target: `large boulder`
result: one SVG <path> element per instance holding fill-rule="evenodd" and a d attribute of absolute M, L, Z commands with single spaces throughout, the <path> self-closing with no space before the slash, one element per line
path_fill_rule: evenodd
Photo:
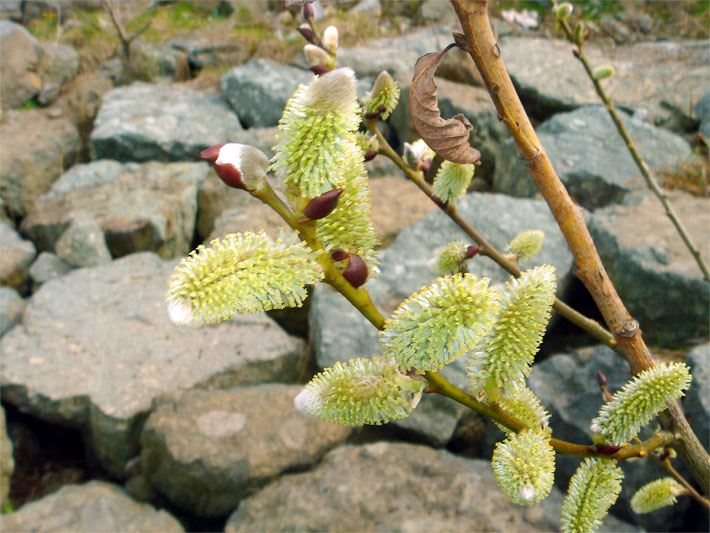
<path fill-rule="evenodd" d="M 42 48 L 33 36 L 22 26 L 7 20 L 0 20 L 0 95 L 0 105 L 4 108 L 18 107 L 38 93 L 42 87 L 42 82 L 37 70 L 38 65 L 42 52 Z"/>
<path fill-rule="evenodd" d="M 124 477 L 127 462 L 138 453 L 140 431 L 154 399 L 162 395 L 197 388 L 225 388 L 237 385 L 276 381 L 295 381 L 301 368 L 304 349 L 302 342 L 287 335 L 265 315 L 241 317 L 212 328 L 179 328 L 168 321 L 164 301 L 167 280 L 175 265 L 149 253 L 134 254 L 105 266 L 76 270 L 61 278 L 46 283 L 32 296 L 21 323 L 4 336 L 0 345 L 0 372 L 3 377 L 3 400 L 41 419 L 77 428 L 84 432 L 89 447 L 106 469 L 115 476 Z"/>
<path fill-rule="evenodd" d="M 315 470 L 282 478 L 243 502 L 227 522 L 225 530 L 229 533 L 256 531 L 306 530 L 313 531 L 523 531 L 556 530 L 559 526 L 559 508 L 563 497 L 555 490 L 549 499 L 529 508 L 514 505 L 497 487 L 488 462 L 480 459 L 465 459 L 447 452 L 410 444 L 379 442 L 362 446 L 344 446 L 330 452 Z M 630 531 L 629 527 L 617 520 L 604 521 L 615 531 Z"/>
<path fill-rule="evenodd" d="M 21 225 L 22 231 L 36 243 L 40 250 L 52 251 L 61 236 L 74 220 L 86 216 L 93 219 L 102 229 L 106 243 L 114 258 L 138 251 L 154 251 L 166 258 L 185 254 L 190 250 L 196 218 L 198 189 L 210 170 L 206 163 L 126 163 L 106 160 L 72 167 L 52 186 L 51 190 L 37 201 L 35 207 Z"/>
<path fill-rule="evenodd" d="M 19 296 L 15 290 L 5 287 L 0 287 L 0 338 L 15 325 L 20 322 L 25 308 L 25 301 Z M 0 505 L 3 499 L 0 494 Z"/>
<path fill-rule="evenodd" d="M 309 71 L 281 64 L 268 59 L 252 59 L 232 69 L 221 78 L 221 86 L 222 92 L 234 110 L 238 114 L 242 124 L 246 128 L 263 128 L 277 125 L 285 105 L 299 84 L 308 84 L 313 78 L 313 74 Z"/>
<path fill-rule="evenodd" d="M 38 288 L 41 284 L 64 275 L 71 271 L 73 267 L 65 262 L 54 254 L 50 252 L 41 252 L 32 264 L 29 270 L 29 274 L 34 288 Z"/>
<path fill-rule="evenodd" d="M 93 159 L 112 159 L 122 161 L 158 161 L 197 160 L 201 150 L 225 141 L 241 130 L 239 119 L 218 95 L 199 92 L 183 85 L 151 84 L 138 82 L 128 86 L 117 88 L 103 95 L 103 103 L 95 121 L 95 126 L 90 139 Z"/>
<path fill-rule="evenodd" d="M 38 197 L 49 190 L 53 182 L 59 178 L 64 170 L 76 162 L 80 148 L 80 138 L 76 127 L 68 120 L 64 118 L 51 119 L 46 113 L 36 110 L 7 112 L 0 126 L 0 194 L 8 210 L 16 217 L 24 217 L 32 208 Z"/>
<path fill-rule="evenodd" d="M 549 263 L 556 267 L 559 282 L 558 289 L 560 294 L 564 294 L 571 280 L 573 261 L 564 239 L 546 205 L 541 201 L 517 199 L 499 195 L 471 193 L 458 203 L 459 213 L 501 250 L 518 233 L 527 229 L 542 229 L 546 235 L 545 246 L 533 264 Z M 377 306 L 386 313 L 390 312 L 405 298 L 437 277 L 429 265 L 438 248 L 455 239 L 467 239 L 465 234 L 441 212 L 435 212 L 399 233 L 393 244 L 381 254 L 381 276 L 368 282 L 366 288 L 370 291 Z M 341 296 L 325 285 L 315 287 L 310 313 L 311 338 L 318 366 L 324 368 L 355 356 L 368 356 L 380 352 L 377 332 L 365 318 Z M 410 417 L 393 424 L 435 445 L 443 445 L 450 439 L 463 412 L 459 405 L 437 395 L 426 395 Z M 491 277 L 495 284 L 508 280 L 508 275 L 492 261 L 477 258 L 470 262 L 469 270 L 476 275 Z M 466 378 L 462 359 L 443 369 L 447 377 L 465 388 Z"/>
<path fill-rule="evenodd" d="M 302 387 L 298 385 L 271 384 L 217 391 L 193 391 L 160 403 L 153 411 L 146 423 L 141 438 L 141 455 L 143 471 L 150 483 L 179 507 L 200 516 L 224 517 L 234 510 L 240 500 L 283 472 L 312 466 L 330 449 L 344 441 L 350 433 L 350 428 L 329 423 L 302 414 L 293 407 L 293 399 Z"/>
<path fill-rule="evenodd" d="M 136 502 L 126 495 L 120 488 L 105 482 L 93 481 L 83 485 L 68 485 L 51 495 L 26 505 L 11 514 L 3 515 L 1 520 L 4 531 L 71 531 L 81 533 L 94 533 L 100 531 L 133 531 L 163 533 L 183 532 L 183 527 L 177 520 L 165 511 L 160 511 L 149 505 Z"/>
<path fill-rule="evenodd" d="M 593 66 L 611 64 L 617 73 L 603 82 L 611 98 L 622 107 L 645 114 L 651 123 L 677 128 L 678 118 L 687 119 L 693 104 L 698 98 L 698 88 L 707 85 L 707 47 L 703 41 L 643 42 L 631 45 L 601 48 L 592 43 L 585 45 L 585 52 Z M 542 118 L 581 106 L 599 103 L 599 99 L 582 66 L 572 53 L 573 46 L 565 41 L 544 38 L 510 37 L 501 42 L 502 55 L 513 81 L 529 111 Z"/>
<path fill-rule="evenodd" d="M 540 141 L 561 179 L 574 199 L 585 208 L 594 209 L 623 201 L 630 192 L 647 190 L 647 186 L 607 112 L 603 107 L 589 106 L 570 112 L 556 115 L 541 125 L 537 131 Z M 642 156 L 652 170 L 674 169 L 692 157 L 691 148 L 685 140 L 676 135 L 620 113 L 621 117 Z M 520 197 L 533 197 L 538 192 L 527 167 L 521 160 L 516 146 L 511 138 L 502 144 L 494 179 L 494 188 L 500 192 Z"/>
<path fill-rule="evenodd" d="M 80 63 L 80 59 L 79 55 L 73 47 L 69 45 L 55 42 L 43 44 L 43 54 L 38 69 L 41 73 L 42 81 L 42 90 L 38 98 L 40 104 L 47 105 L 54 101 L 58 96 L 62 86 L 74 78 L 78 74 Z"/>
<path fill-rule="evenodd" d="M 654 344 L 675 347 L 681 342 L 708 336 L 708 309 L 710 305 L 710 286 L 703 279 L 701 271 L 656 197 L 648 195 L 633 205 L 609 207 L 594 213 L 590 220 L 590 229 L 606 268 L 622 299 L 644 332 L 644 337 Z M 698 198 L 682 193 L 670 194 L 672 205 L 706 260 L 710 259 L 710 242 L 707 238 L 707 230 L 710 225 L 710 200 Z"/>
<path fill-rule="evenodd" d="M 27 284 L 29 273 L 29 268 L 36 254 L 36 249 L 32 242 L 22 239 L 8 223 L 0 222 L 0 255 L 0 286 L 8 286 L 22 291 L 27 288 Z"/>
<path fill-rule="evenodd" d="M 689 421 L 706 450 L 710 449 L 710 344 L 704 344 L 690 351 L 687 356 L 687 363 L 690 367 L 693 378 L 692 386 L 687 393 L 683 403 Z"/>

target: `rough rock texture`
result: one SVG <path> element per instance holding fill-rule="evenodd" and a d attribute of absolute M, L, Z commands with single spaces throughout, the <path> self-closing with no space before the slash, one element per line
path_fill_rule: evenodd
<path fill-rule="evenodd" d="M 180 84 L 171 85 L 135 83 L 129 86 L 117 88 L 103 95 L 103 104 L 96 118 L 95 127 L 91 135 L 91 151 L 94 159 L 113 159 L 123 161 L 158 161 L 197 160 L 201 150 L 225 141 L 241 130 L 239 119 L 219 96 L 199 92 Z"/>
<path fill-rule="evenodd" d="M 220 238 L 232 233 L 252 231 L 256 233 L 262 231 L 273 238 L 277 237 L 282 230 L 286 233 L 292 233 L 292 231 L 275 211 L 269 207 L 249 197 L 251 201 L 242 207 L 233 208 L 223 212 L 215 222 L 213 230 L 204 241 L 209 242 L 216 238 Z"/>
<path fill-rule="evenodd" d="M 111 261 L 111 254 L 106 244 L 102 228 L 90 217 L 81 215 L 74 219 L 56 243 L 56 252 L 58 257 L 70 265 L 77 267 L 89 267 L 107 263 Z"/>
<path fill-rule="evenodd" d="M 601 49 L 592 44 L 584 46 L 592 65 L 612 64 L 616 72 L 613 77 L 604 81 L 605 88 L 614 101 L 632 111 L 643 110 L 651 123 L 676 127 L 678 116 L 685 117 L 698 97 L 698 87 L 704 87 L 707 79 L 707 47 L 702 41 L 651 42 Z M 572 46 L 567 41 L 523 37 L 504 39 L 501 44 L 502 55 L 513 80 L 529 110 L 542 117 L 584 105 L 595 104 L 599 101 L 592 85 L 582 67 L 571 53 Z"/>
<path fill-rule="evenodd" d="M 438 276 L 430 268 L 430 262 L 438 249 L 454 239 L 465 239 L 465 235 L 443 213 L 435 212 L 399 233 L 393 244 L 383 252 L 380 278 L 369 281 L 366 285 L 378 307 L 386 313 L 391 311 L 406 297 Z M 527 229 L 542 229 L 546 235 L 545 246 L 533 264 L 550 263 L 556 267 L 559 280 L 559 293 L 563 294 L 571 279 L 572 259 L 562 236 L 543 202 L 517 199 L 499 195 L 471 193 L 458 203 L 460 214 L 501 250 L 518 233 Z M 344 298 L 327 287 L 322 285 L 315 288 L 310 313 L 311 336 L 318 366 L 322 368 L 355 356 L 367 356 L 380 352 L 377 331 Z M 393 424 L 410 431 L 436 445 L 444 445 L 450 438 L 463 411 L 455 403 L 434 395 L 426 395 L 411 416 Z M 469 263 L 469 270 L 476 275 L 491 277 L 496 283 L 509 279 L 495 263 L 478 258 Z M 461 386 L 466 386 L 462 360 L 444 369 L 444 374 Z"/>
<path fill-rule="evenodd" d="M 28 279 L 28 270 L 30 265 L 36 254 L 35 247 L 31 241 L 24 240 L 6 223 L 0 222 L 0 255 L 0 286 L 7 286 L 23 290 Z"/>
<path fill-rule="evenodd" d="M 43 54 L 38 69 L 42 78 L 42 90 L 39 97 L 41 105 L 47 105 L 56 99 L 62 86 L 71 80 L 77 75 L 80 64 L 80 59 L 79 55 L 74 48 L 70 45 L 53 42 L 43 44 Z"/>
<path fill-rule="evenodd" d="M 188 253 L 192 241 L 197 208 L 197 191 L 209 170 L 206 163 L 169 163 L 124 164 L 106 160 L 72 167 L 55 183 L 50 191 L 39 199 L 30 215 L 22 221 L 22 230 L 43 250 L 53 250 L 62 233 L 77 217 L 86 215 L 91 217 L 102 227 L 107 246 L 115 258 L 138 251 L 155 251 L 164 258 Z"/>
<path fill-rule="evenodd" d="M 540 140 L 560 177 L 575 200 L 584 207 L 592 209 L 615 203 L 621 203 L 631 191 L 646 191 L 647 187 L 637 167 L 604 107 L 588 106 L 571 112 L 556 115 L 540 126 L 537 130 Z M 681 137 L 638 120 L 626 117 L 622 112 L 622 117 L 641 154 L 653 170 L 672 169 L 692 157 L 690 146 Z M 502 145 L 493 185 L 500 192 L 522 197 L 533 197 L 538 191 L 520 157 L 514 143 L 509 138 Z"/>
<path fill-rule="evenodd" d="M 83 485 L 69 485 L 51 495 L 26 505 L 14 513 L 1 516 L 0 523 L 4 531 L 22 531 L 55 532 L 69 531 L 85 533 L 93 533 L 101 531 L 133 531 L 163 533 L 185 531 L 180 523 L 165 511 L 158 511 L 152 506 L 135 502 L 118 487 L 105 482 L 93 481 Z"/>
<path fill-rule="evenodd" d="M 275 126 L 281 116 L 285 104 L 300 83 L 309 83 L 313 78 L 313 74 L 309 71 L 283 65 L 268 59 L 252 59 L 231 70 L 221 78 L 221 86 L 223 94 L 238 115 L 243 126 L 247 128 L 254 128 Z"/>
<path fill-rule="evenodd" d="M 3 399 L 24 411 L 48 421 L 80 428 L 84 431 L 89 445 L 107 470 L 117 476 L 123 476 L 126 462 L 137 453 L 140 428 L 150 409 L 152 400 L 161 395 L 195 388 L 224 388 L 240 384 L 295 380 L 302 361 L 303 343 L 285 334 L 278 326 L 264 315 L 243 316 L 215 327 L 197 329 L 175 326 L 168 321 L 164 300 L 167 279 L 176 263 L 163 261 L 152 253 L 134 254 L 105 266 L 76 270 L 64 277 L 44 284 L 34 295 L 27 308 L 22 323 L 4 336 L 0 345 L 0 372 L 3 377 Z"/>
<path fill-rule="evenodd" d="M 76 162 L 80 147 L 79 133 L 74 125 L 68 120 L 63 118 L 51 119 L 46 113 L 36 110 L 7 112 L 0 126 L 0 194 L 8 210 L 17 217 L 24 217 L 32 208 L 37 198 L 49 190 L 53 182 L 60 177 L 64 170 Z"/>
<path fill-rule="evenodd" d="M 0 20 L 0 92 L 2 96 L 0 104 L 4 108 L 18 107 L 41 90 L 42 84 L 37 68 L 42 51 L 41 47 L 34 37 L 22 26 L 7 20 Z"/>
<path fill-rule="evenodd" d="M 243 501 L 228 521 L 225 529 L 229 533 L 244 531 L 306 530 L 313 531 L 520 531 L 557 530 L 559 523 L 559 508 L 562 497 L 558 492 L 536 506 L 525 508 L 514 504 L 497 488 L 487 461 L 466 459 L 426 447 L 400 443 L 380 442 L 362 446 L 345 446 L 329 452 L 320 465 L 310 472 L 283 477 L 257 494 Z M 613 520 L 617 531 L 629 531 L 628 526 Z"/>
<path fill-rule="evenodd" d="M 8 435 L 6 426 L 5 413 L 4 409 L 0 406 L 0 505 L 2 505 L 9 494 L 10 487 L 10 483 L 14 467 L 13 450 L 12 442 Z"/>
<path fill-rule="evenodd" d="M 0 337 L 2 336 L 20 321 L 25 308 L 25 303 L 15 290 L 5 287 L 0 287 Z M 0 504 L 3 499 L 0 494 Z"/>
<path fill-rule="evenodd" d="M 704 138 L 707 145 L 710 143 L 710 92 L 708 92 L 695 104 L 694 109 L 695 118 L 699 121 L 699 131 Z"/>
<path fill-rule="evenodd" d="M 639 321 L 645 338 L 653 344 L 673 347 L 686 340 L 708 336 L 708 309 L 710 305 L 710 287 L 703 280 L 698 266 L 680 238 L 660 203 L 654 196 L 646 196 L 637 204 L 626 206 L 612 206 L 594 213 L 590 221 L 590 229 L 604 263 L 621 297 L 635 319 Z M 706 259 L 710 256 L 710 242 L 706 236 L 710 223 L 710 200 L 677 193 L 670 196 L 674 208 Z"/>
<path fill-rule="evenodd" d="M 316 462 L 329 450 L 345 440 L 350 433 L 350 428 L 324 422 L 300 413 L 293 406 L 293 400 L 302 386 L 273 384 L 219 391 L 192 391 L 158 405 L 147 421 L 141 437 L 143 471 L 152 485 L 179 507 L 201 516 L 226 516 L 234 510 L 240 500 L 284 471 L 304 468 Z"/>
<path fill-rule="evenodd" d="M 41 252 L 32 264 L 29 270 L 30 277 L 35 288 L 48 281 L 63 276 L 72 270 L 72 266 L 66 263 L 54 254 L 49 252 Z"/>
<path fill-rule="evenodd" d="M 691 387 L 686 396 L 683 403 L 686 414 L 693 428 L 706 449 L 710 448 L 710 344 L 705 344 L 694 349 L 687 355 L 687 363 L 690 367 L 693 380 Z"/>
<path fill-rule="evenodd" d="M 596 372 L 601 371 L 607 375 L 610 390 L 614 391 L 630 379 L 627 365 L 611 349 L 599 346 L 580 350 L 572 353 L 555 355 L 534 366 L 529 381 L 530 387 L 541 400 L 552 416 L 550 422 L 557 438 L 579 442 L 591 442 L 592 434 L 590 428 L 591 419 L 596 416 L 602 404 L 602 399 L 596 384 Z M 637 489 L 649 482 L 665 475 L 665 471 L 654 460 L 641 461 L 625 461 L 621 463 L 625 476 L 621 495 L 613 508 L 613 512 L 623 518 L 636 523 L 650 531 L 667 531 L 681 526 L 690 502 L 688 498 L 680 498 L 677 505 L 648 514 L 638 515 L 631 511 L 629 500 Z M 568 456 L 558 456 L 556 462 L 556 483 L 560 490 L 565 491 L 570 478 L 577 466 L 579 459 Z"/>

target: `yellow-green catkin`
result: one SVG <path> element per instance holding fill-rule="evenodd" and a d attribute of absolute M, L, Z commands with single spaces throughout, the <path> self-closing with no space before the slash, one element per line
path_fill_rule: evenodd
<path fill-rule="evenodd" d="M 286 238 L 282 235 L 275 241 L 262 232 L 256 234 L 249 232 L 228 235 L 222 239 L 213 240 L 208 247 L 201 245 L 178 265 L 169 279 L 166 300 L 169 317 L 175 324 L 196 326 L 214 324 L 231 318 L 238 314 L 253 313 L 289 307 L 300 307 L 307 296 L 306 285 L 316 283 L 323 275 L 314 253 L 294 236 Z"/>
<path fill-rule="evenodd" d="M 452 241 L 442 248 L 438 254 L 434 265 L 434 271 L 440 275 L 450 275 L 458 273 L 467 273 L 467 268 L 466 263 L 467 259 L 468 245 L 462 241 Z"/>
<path fill-rule="evenodd" d="M 294 405 L 301 411 L 328 421 L 351 426 L 378 425 L 407 417 L 416 406 L 426 385 L 426 380 L 402 374 L 392 358 L 375 356 L 371 358 L 356 358 L 343 362 L 339 362 L 314 377 L 304 388 L 294 400 Z"/>
<path fill-rule="evenodd" d="M 383 120 L 387 120 L 398 103 L 400 95 L 400 89 L 398 84 L 390 75 L 387 71 L 382 71 L 376 79 L 371 90 L 364 99 L 363 104 L 366 115 L 373 116 L 378 116 Z"/>
<path fill-rule="evenodd" d="M 447 204 L 452 203 L 464 196 L 471 183 L 474 174 L 475 166 L 472 164 L 459 164 L 448 161 L 444 161 L 441 165 L 434 179 L 433 186 L 433 190 L 437 197 Z"/>
<path fill-rule="evenodd" d="M 544 233 L 540 230 L 527 230 L 515 236 L 510 242 L 508 246 L 509 251 L 516 255 L 517 259 L 520 261 L 528 261 L 538 254 L 542 248 L 544 241 Z"/>
<path fill-rule="evenodd" d="M 550 415 L 540 401 L 530 389 L 526 387 L 521 387 L 513 390 L 499 399 L 498 404 L 504 412 L 512 416 L 525 424 L 528 428 L 548 434 L 550 433 L 549 422 Z M 496 422 L 496 424 L 504 433 L 513 434 L 512 430 Z"/>
<path fill-rule="evenodd" d="M 674 479 L 670 477 L 666 477 L 651 482 L 638 489 L 631 500 L 631 506 L 633 511 L 638 514 L 643 514 L 652 512 L 664 507 L 673 506 L 677 501 L 677 496 L 684 494 L 686 492 L 685 488 Z"/>

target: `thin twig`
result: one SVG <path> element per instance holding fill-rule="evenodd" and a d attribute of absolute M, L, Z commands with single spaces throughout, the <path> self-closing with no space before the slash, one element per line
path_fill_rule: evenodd
<path fill-rule="evenodd" d="M 710 500 L 706 498 L 696 491 L 694 487 L 678 472 L 675 469 L 672 465 L 669 456 L 659 462 L 664 469 L 671 476 L 686 489 L 688 495 L 707 508 L 710 508 Z"/>
<path fill-rule="evenodd" d="M 150 28 L 155 14 L 155 7 L 151 8 L 151 17 L 141 28 L 129 35 L 127 34 L 124 26 L 119 18 L 116 14 L 109 0 L 103 0 L 103 4 L 109 15 L 113 24 L 116 29 L 126 59 L 130 59 L 130 46 L 132 42 Z"/>

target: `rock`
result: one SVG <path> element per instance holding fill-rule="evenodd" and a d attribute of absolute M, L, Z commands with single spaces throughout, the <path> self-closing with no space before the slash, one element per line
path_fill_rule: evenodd
<path fill-rule="evenodd" d="M 285 105 L 299 84 L 308 84 L 313 78 L 313 74 L 309 71 L 281 64 L 268 59 L 251 59 L 245 63 L 232 69 L 221 78 L 221 88 L 224 96 L 238 115 L 242 125 L 246 128 L 260 128 L 274 126 L 278 123 Z"/>
<path fill-rule="evenodd" d="M 0 20 L 0 94 L 1 92 L 0 104 L 4 108 L 18 107 L 41 91 L 42 84 L 41 79 L 37 72 L 38 63 L 41 56 L 42 50 L 35 38 L 23 27 L 8 20 Z"/>
<path fill-rule="evenodd" d="M 441 19 L 456 17 L 453 9 L 449 3 L 442 0 L 425 0 L 422 4 L 419 11 L 421 18 L 427 21 L 440 21 Z"/>
<path fill-rule="evenodd" d="M 601 18 L 600 25 L 603 32 L 613 39 L 616 44 L 623 44 L 629 41 L 631 33 L 628 27 L 622 22 L 618 20 L 612 15 L 606 15 Z"/>
<path fill-rule="evenodd" d="M 602 49 L 593 44 L 585 44 L 585 51 L 591 64 L 596 66 L 610 64 L 615 68 L 615 76 L 604 81 L 605 89 L 616 103 L 632 111 L 646 110 L 650 122 L 658 125 L 675 120 L 674 113 L 687 115 L 697 97 L 697 87 L 703 87 L 707 76 L 706 46 L 700 41 L 666 42 L 648 42 Z M 573 47 L 567 41 L 530 37 L 510 37 L 501 42 L 502 55 L 512 78 L 528 111 L 543 119 L 555 113 L 570 110 L 583 105 L 598 104 L 599 100 L 592 85 L 578 60 L 571 53 Z"/>
<path fill-rule="evenodd" d="M 497 488 L 487 460 L 461 458 L 446 451 L 404 443 L 379 442 L 361 446 L 344 446 L 329 452 L 316 468 L 308 472 L 283 477 L 244 501 L 229 519 L 225 528 L 226 532 L 292 530 L 327 531 L 398 531 L 403 532 L 426 531 L 523 531 L 556 530 L 559 525 L 559 514 L 550 512 L 545 502 L 529 508 L 516 506 Z M 561 495 L 556 495 L 553 505 L 561 501 Z"/>
<path fill-rule="evenodd" d="M 382 10 L 381 5 L 379 0 L 361 0 L 352 8 L 351 8 L 350 12 L 365 12 L 380 13 Z"/>
<path fill-rule="evenodd" d="M 567 113 L 556 115 L 541 125 L 537 130 L 541 142 L 560 177 L 575 200 L 585 208 L 592 209 L 615 203 L 621 203 L 630 192 L 647 190 L 647 185 L 603 106 L 589 106 Z M 692 152 L 689 145 L 680 137 L 635 119 L 627 117 L 622 114 L 622 119 L 642 156 L 653 170 L 672 169 L 691 158 Z M 530 176 L 527 168 L 520 158 L 515 144 L 510 139 L 503 142 L 494 179 L 494 187 L 500 192 L 522 197 L 533 197 L 538 191 Z"/>
<path fill-rule="evenodd" d="M 687 393 L 683 403 L 688 420 L 706 449 L 710 448 L 710 344 L 704 344 L 693 349 L 687 356 L 687 363 L 691 370 L 693 381 L 690 389 Z"/>
<path fill-rule="evenodd" d="M 590 229 L 605 266 L 622 299 L 634 318 L 639 321 L 647 342 L 656 345 L 675 347 L 682 342 L 708 335 L 708 308 L 710 304 L 710 287 L 703 279 L 699 268 L 656 197 L 647 195 L 637 204 L 625 206 L 612 206 L 595 212 L 590 220 Z M 698 198 L 682 193 L 670 194 L 670 201 L 691 236 L 700 248 L 703 257 L 710 258 L 710 243 L 707 239 L 707 229 L 710 225 L 709 199 Z"/>
<path fill-rule="evenodd" d="M 0 19 L 10 19 L 14 21 L 20 22 L 22 18 L 21 0 L 7 0 L 0 3 Z"/>
<path fill-rule="evenodd" d="M 25 308 L 24 300 L 19 296 L 15 290 L 5 287 L 0 287 L 0 338 L 15 325 L 20 322 Z M 0 491 L 0 505 L 3 499 L 2 491 Z"/>
<path fill-rule="evenodd" d="M 159 404 L 146 422 L 141 438 L 143 471 L 151 484 L 177 506 L 199 516 L 216 517 L 226 516 L 234 510 L 240 500 L 283 472 L 308 467 L 317 462 L 326 452 L 346 439 L 351 428 L 328 423 L 302 414 L 293 407 L 293 400 L 302 386 L 274 384 L 220 391 L 193 391 Z"/>
<path fill-rule="evenodd" d="M 69 485 L 54 494 L 28 504 L 11 514 L 3 515 L 3 528 L 8 531 L 74 531 L 78 532 L 115 531 L 175 532 L 185 531 L 180 523 L 165 511 L 159 511 L 149 505 L 137 503 L 129 498 L 119 487 L 100 481 L 92 481 L 83 485 Z"/>
<path fill-rule="evenodd" d="M 73 167 L 54 184 L 50 192 L 41 197 L 28 217 L 23 220 L 22 229 L 43 251 L 53 250 L 61 235 L 79 215 L 91 216 L 103 230 L 106 243 L 113 257 L 119 257 L 138 251 L 154 251 L 166 258 L 186 254 L 191 248 L 197 208 L 197 190 L 210 169 L 206 163 L 125 163 L 105 160 Z"/>
<path fill-rule="evenodd" d="M 116 88 L 103 96 L 103 104 L 96 118 L 95 127 L 90 139 L 93 159 L 113 159 L 121 161 L 158 161 L 197 160 L 201 150 L 225 141 L 241 130 L 239 119 L 219 96 L 199 92 L 183 85 L 149 84 L 138 82 L 128 86 Z"/>
<path fill-rule="evenodd" d="M 13 444 L 9 437 L 7 432 L 4 408 L 0 407 L 0 505 L 3 505 L 9 494 L 12 475 L 14 469 L 13 448 Z M 5 298 L 3 296 L 5 289 L 1 289 L 0 298 Z M 0 311 L 3 315 L 5 311 Z"/>
<path fill-rule="evenodd" d="M 695 117 L 699 122 L 699 130 L 702 136 L 704 137 L 706 145 L 710 143 L 710 92 L 707 92 L 696 104 L 693 109 Z"/>
<path fill-rule="evenodd" d="M 32 208 L 38 197 L 48 191 L 55 180 L 61 175 L 64 170 L 76 162 L 80 148 L 80 138 L 77 129 L 69 120 L 62 118 L 50 119 L 47 114 L 37 110 L 8 112 L 0 126 L 0 193 L 8 210 L 17 218 L 25 217 Z"/>
<path fill-rule="evenodd" d="M 437 249 L 454 240 L 467 238 L 444 214 L 435 212 L 400 232 L 393 244 L 381 254 L 382 263 L 380 276 L 367 282 L 366 288 L 370 291 L 377 306 L 386 313 L 392 311 L 405 298 L 437 277 L 429 265 Z M 564 294 L 571 280 L 573 261 L 563 237 L 544 203 L 539 201 L 515 199 L 500 195 L 471 193 L 456 205 L 463 218 L 467 220 L 495 245 L 503 249 L 516 234 L 527 229 L 542 229 L 546 235 L 544 248 L 533 264 L 549 263 L 556 267 L 559 283 L 559 295 Z M 324 368 L 356 356 L 366 356 L 380 352 L 377 331 L 344 298 L 326 286 L 320 285 L 315 288 L 310 311 L 311 339 L 318 367 Z M 416 410 L 408 418 L 393 424 L 435 445 L 443 446 L 454 433 L 458 420 L 464 411 L 457 404 L 435 395 L 425 395 Z M 469 270 L 476 275 L 491 277 L 497 284 L 509 278 L 495 263 L 478 258 L 470 262 Z M 443 372 L 459 386 L 467 386 L 462 359 L 455 364 L 446 367 Z"/>
<path fill-rule="evenodd" d="M 231 233 L 252 231 L 256 233 L 262 231 L 273 238 L 277 238 L 281 231 L 292 234 L 292 231 L 278 214 L 269 207 L 250 197 L 249 202 L 241 208 L 234 208 L 223 212 L 217 219 L 213 230 L 205 240 L 205 242 L 210 242 L 214 239 L 223 237 Z"/>
<path fill-rule="evenodd" d="M 110 262 L 112 258 L 105 241 L 103 230 L 90 216 L 85 216 L 80 213 L 71 223 L 56 243 L 56 252 L 58 257 L 70 265 L 77 267 L 87 267 L 96 266 Z"/>
<path fill-rule="evenodd" d="M 129 65 L 130 75 L 135 79 L 146 81 L 151 81 L 161 78 L 182 81 L 191 77 L 187 54 L 170 46 L 153 44 L 139 40 L 131 42 L 131 55 Z"/>
<path fill-rule="evenodd" d="M 79 55 L 73 47 L 69 45 L 54 42 L 43 44 L 43 53 L 39 68 L 41 74 L 43 87 L 43 94 L 48 87 L 56 87 L 58 96 L 59 89 L 77 75 L 80 64 L 80 59 Z M 47 101 L 46 99 L 40 104 L 47 105 L 54 99 Z"/>
<path fill-rule="evenodd" d="M 3 376 L 3 400 L 36 417 L 83 430 L 88 446 L 106 470 L 116 477 L 126 477 L 126 463 L 139 452 L 138 437 L 154 399 L 162 395 L 196 388 L 207 389 L 275 381 L 295 381 L 302 363 L 304 350 L 302 342 L 287 335 L 265 315 L 244 316 L 212 328 L 179 328 L 168 321 L 164 300 L 167 280 L 176 263 L 162 261 L 153 253 L 134 254 L 104 266 L 77 270 L 63 277 L 44 284 L 33 296 L 24 315 L 23 323 L 4 336 L 0 345 L 0 371 Z"/>
<path fill-rule="evenodd" d="M 607 376 L 610 390 L 614 391 L 630 379 L 628 366 L 620 356 L 607 347 L 598 346 L 571 353 L 557 354 L 533 366 L 529 381 L 529 385 L 551 414 L 550 424 L 557 438 L 583 443 L 591 442 L 592 436 L 590 424 L 602 405 L 602 399 L 597 386 L 596 373 L 601 370 Z M 620 517 L 640 525 L 649 531 L 665 531 L 682 528 L 685 513 L 690 503 L 689 498 L 679 498 L 677 505 L 648 514 L 638 515 L 631 511 L 630 499 L 637 489 L 649 482 L 665 475 L 665 471 L 653 460 L 625 461 L 620 463 L 625 475 L 622 492 L 612 511 Z M 579 458 L 558 455 L 556 462 L 556 484 L 565 493 L 570 478 L 579 463 Z"/>
<path fill-rule="evenodd" d="M 31 266 L 29 272 L 34 287 L 37 288 L 42 284 L 50 280 L 63 276 L 72 270 L 72 266 L 66 263 L 54 254 L 49 252 L 41 252 Z"/>
<path fill-rule="evenodd" d="M 0 255 L 0 286 L 6 286 L 15 288 L 21 291 L 25 289 L 28 278 L 28 270 L 30 265 L 36 254 L 35 247 L 32 242 L 24 240 L 6 223 L 0 222 Z"/>

